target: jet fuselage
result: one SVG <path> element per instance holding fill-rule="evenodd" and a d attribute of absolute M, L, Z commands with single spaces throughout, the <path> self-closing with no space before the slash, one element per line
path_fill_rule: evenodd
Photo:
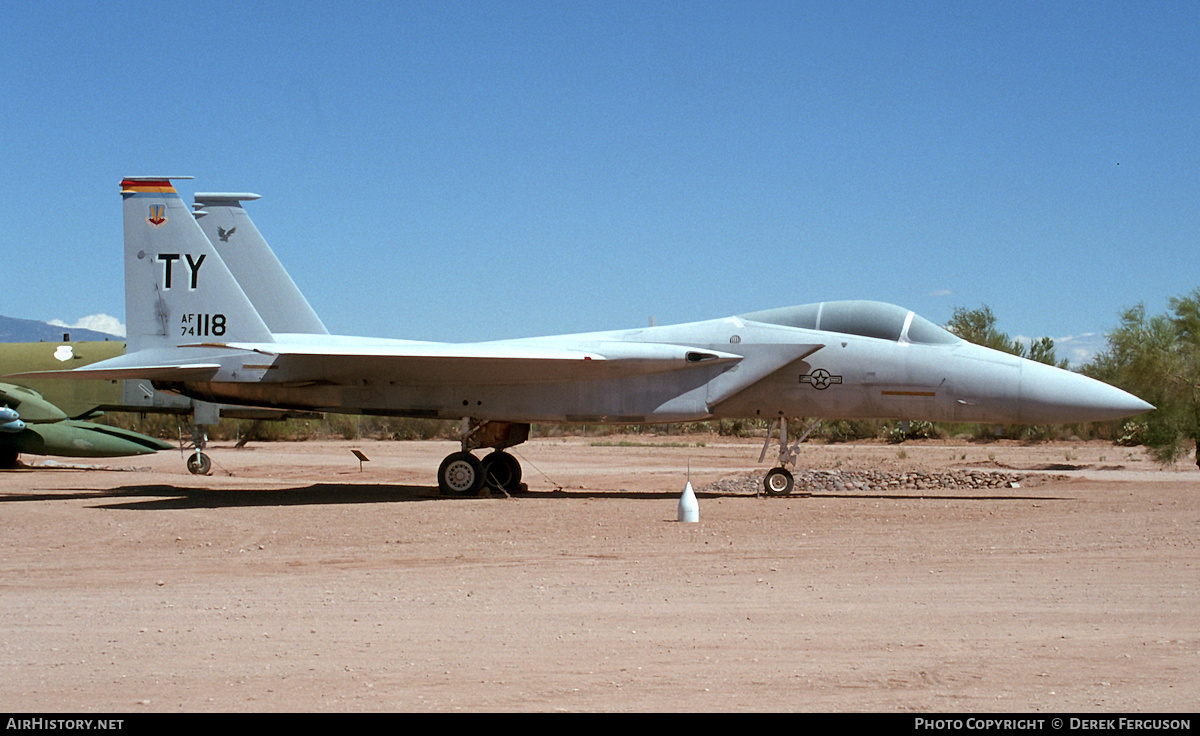
<path fill-rule="evenodd" d="M 384 358 L 331 363 L 317 356 L 227 354 L 212 380 L 172 384 L 175 389 L 204 400 L 325 411 L 453 419 L 468 416 L 487 421 L 539 422 L 648 423 L 730 418 L 823 417 L 829 419 L 866 418 L 1028 424 L 1100 421 L 1143 410 L 1146 405 L 1128 394 L 1087 377 L 958 340 L 928 344 L 777 325 L 737 317 L 689 324 L 486 343 L 482 347 L 587 348 L 593 345 L 688 345 L 703 353 L 738 356 L 685 366 L 686 357 L 655 372 L 626 372 L 617 360 L 568 367 L 549 365 L 543 371 L 507 371 L 500 362 L 489 371 L 474 364 L 460 382 L 453 377 L 462 367 L 448 361 L 444 366 L 401 367 Z M 331 348 L 343 340 L 346 349 L 362 351 L 367 344 L 385 348 L 392 341 L 329 337 Z"/>

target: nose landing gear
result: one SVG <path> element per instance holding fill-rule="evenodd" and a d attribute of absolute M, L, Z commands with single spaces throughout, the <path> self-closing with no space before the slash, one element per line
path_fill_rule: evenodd
<path fill-rule="evenodd" d="M 764 479 L 764 490 L 769 495 L 789 495 L 794 490 L 794 478 L 791 472 L 785 468 L 781 467 L 777 467 L 769 470 Z"/>
<path fill-rule="evenodd" d="M 769 429 L 759 460 L 760 464 L 765 458 L 775 431 L 775 426 L 779 428 L 778 440 L 779 444 L 778 466 L 768 471 L 764 479 L 764 491 L 771 496 L 790 495 L 794 489 L 794 477 L 787 466 L 794 466 L 799 450 L 799 446 L 823 420 L 817 418 L 792 445 L 788 445 L 787 419 L 781 416 Z"/>
<path fill-rule="evenodd" d="M 193 452 L 186 458 L 186 466 L 189 472 L 194 475 L 208 475 L 211 471 L 212 465 L 211 458 L 203 452 L 207 442 L 207 436 L 202 426 L 194 423 L 191 426 Z M 186 445 L 180 448 L 186 451 Z"/>

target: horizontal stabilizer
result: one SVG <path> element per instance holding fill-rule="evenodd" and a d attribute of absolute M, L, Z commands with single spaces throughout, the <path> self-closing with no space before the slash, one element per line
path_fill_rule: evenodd
<path fill-rule="evenodd" d="M 210 379 L 220 368 L 219 364 L 206 363 L 150 366 L 103 367 L 98 363 L 91 366 L 73 370 L 55 371 L 38 371 L 15 374 L 8 376 L 16 379 L 119 380 L 143 378 L 160 381 L 202 381 Z"/>

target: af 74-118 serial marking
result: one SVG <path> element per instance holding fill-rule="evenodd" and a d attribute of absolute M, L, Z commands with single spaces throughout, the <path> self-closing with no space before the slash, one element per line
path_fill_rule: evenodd
<path fill-rule="evenodd" d="M 212 314 L 206 313 L 186 313 L 181 316 L 181 336 L 205 337 L 214 336 L 219 337 L 226 335 L 226 316 L 221 313 Z"/>

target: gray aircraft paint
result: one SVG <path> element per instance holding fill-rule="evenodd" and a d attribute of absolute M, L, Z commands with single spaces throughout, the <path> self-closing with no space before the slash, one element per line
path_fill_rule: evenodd
<path fill-rule="evenodd" d="M 278 333 L 328 334 L 328 330 L 293 281 L 246 212 L 242 203 L 259 199 L 260 195 L 249 193 L 195 193 L 193 213 L 202 229 L 271 332 Z"/>

